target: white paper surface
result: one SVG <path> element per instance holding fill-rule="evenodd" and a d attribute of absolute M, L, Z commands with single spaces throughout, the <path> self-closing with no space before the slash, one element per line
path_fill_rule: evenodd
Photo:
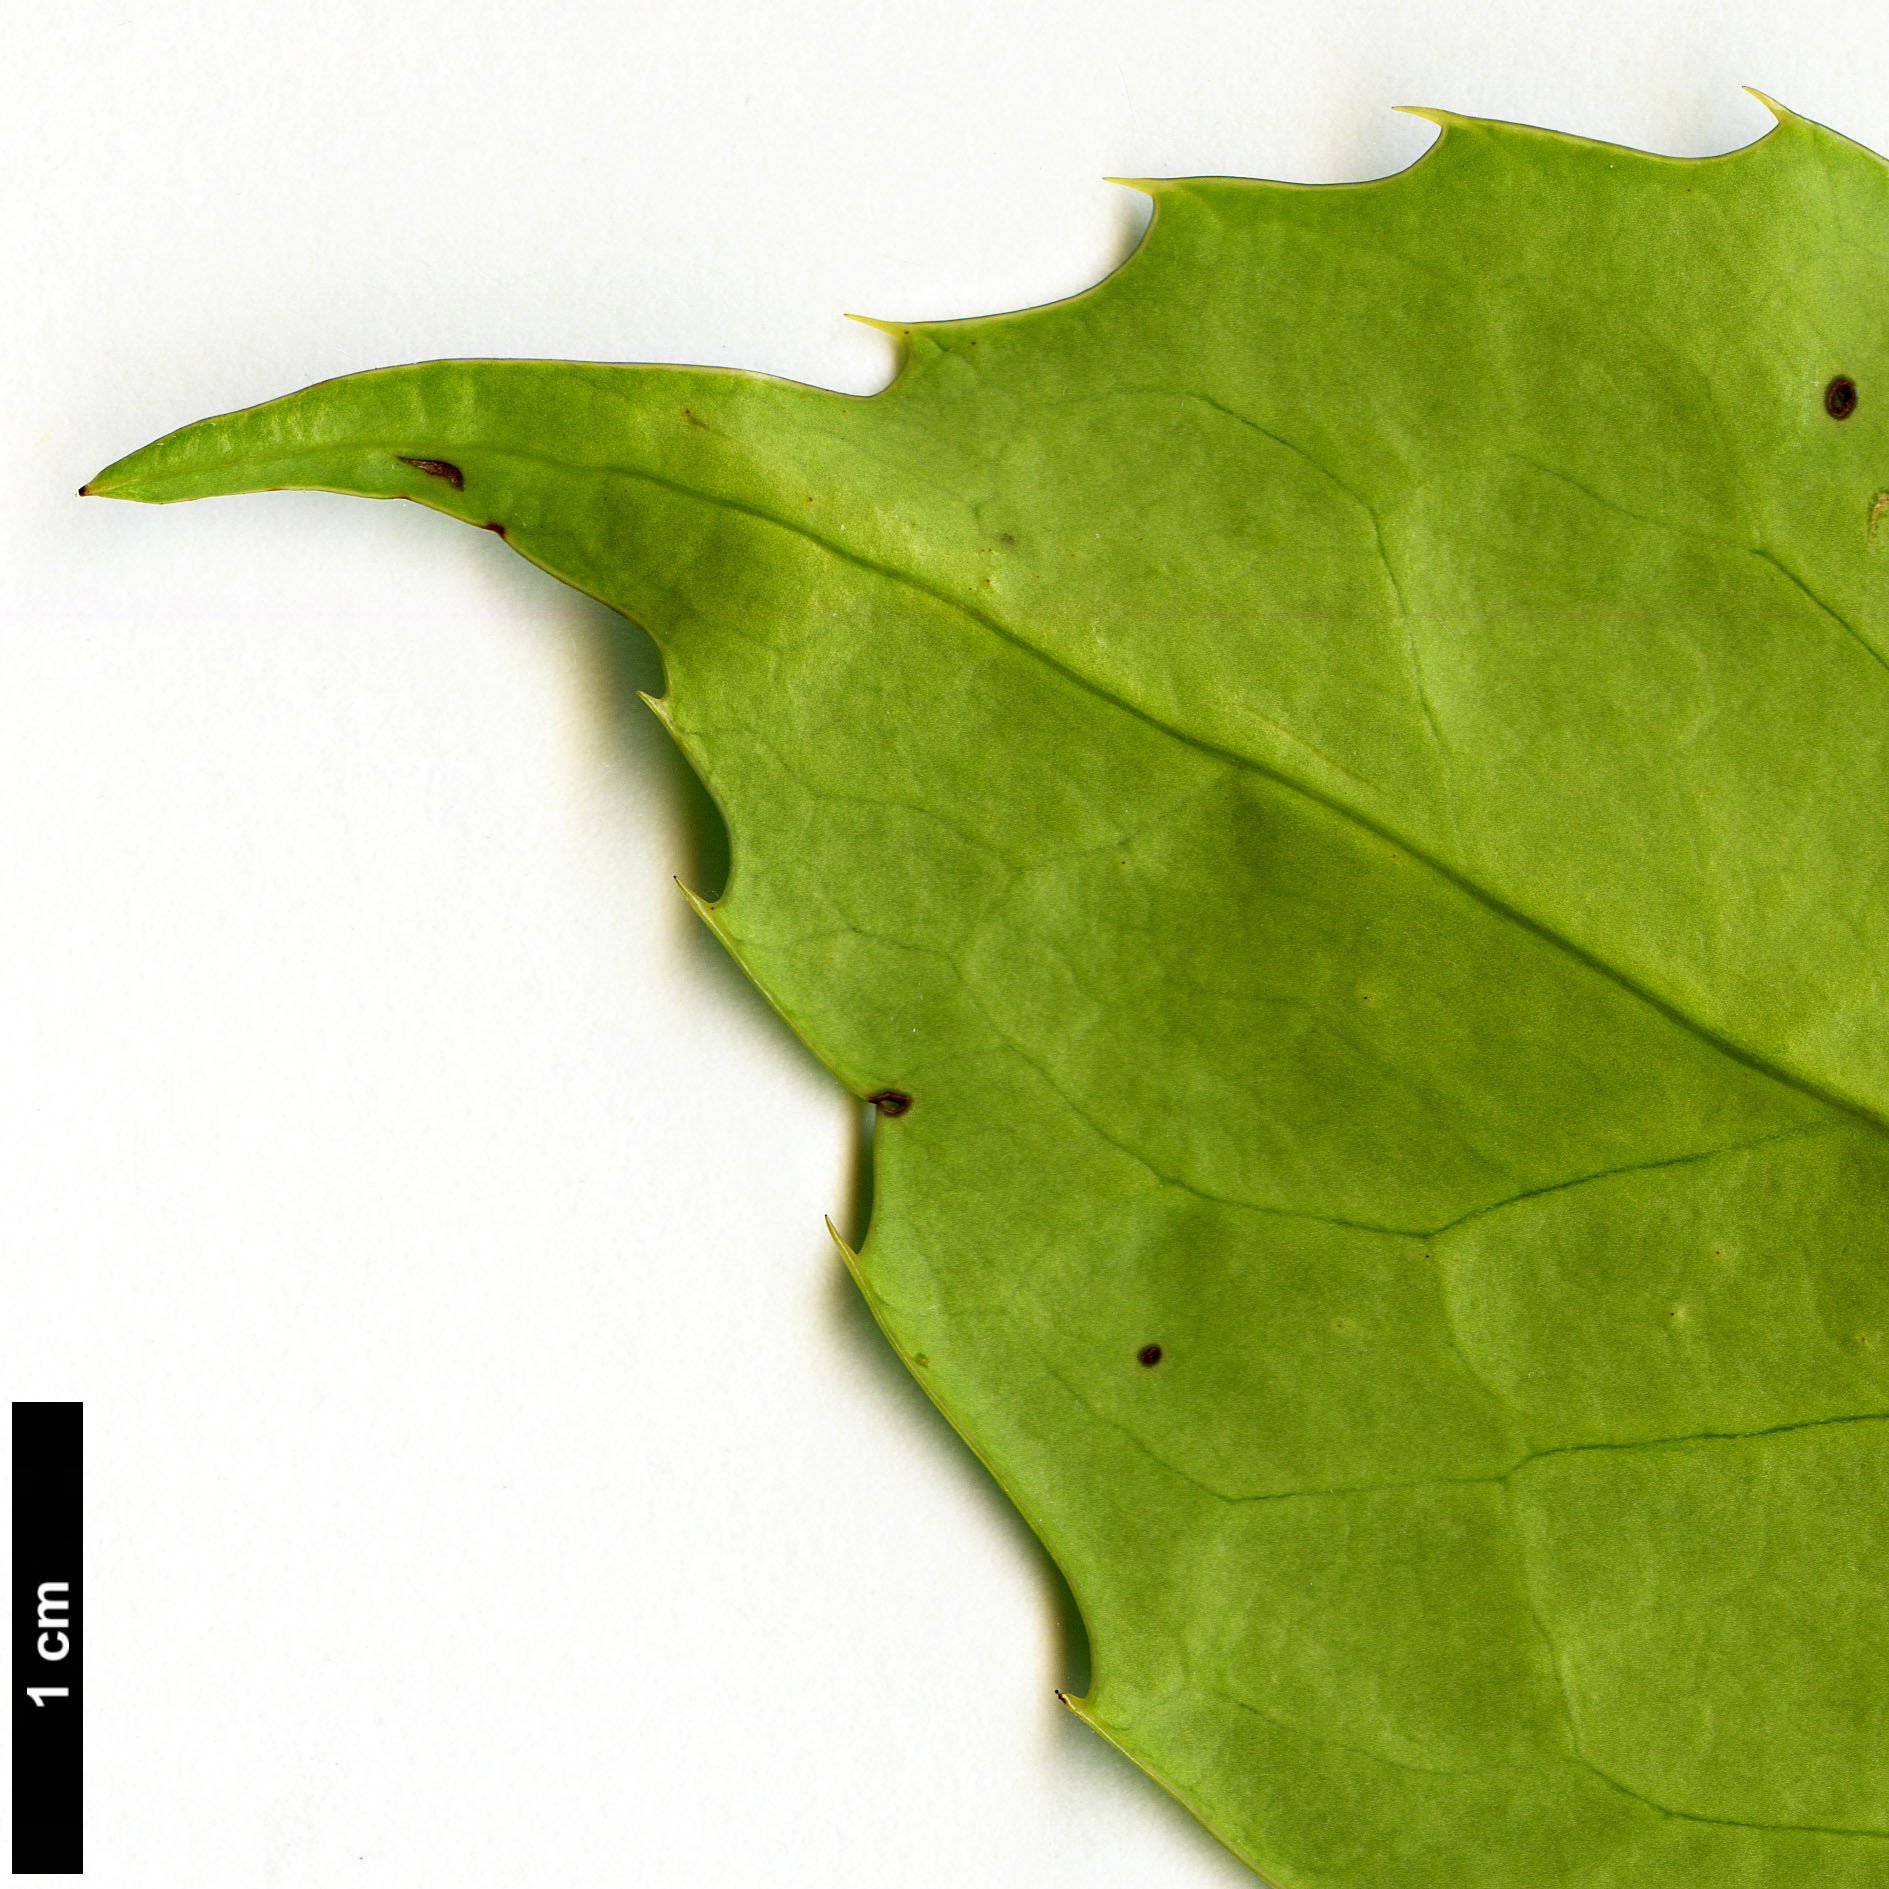
<path fill-rule="evenodd" d="M 1061 1589 L 1027 1532 L 875 1335 L 821 1227 L 854 1221 L 855 1110 L 701 931 L 671 881 L 695 872 L 690 792 L 664 737 L 609 677 L 607 616 L 482 535 L 415 508 L 292 493 L 164 509 L 77 501 L 85 477 L 170 427 L 355 369 L 452 354 L 714 362 L 867 391 L 889 374 L 890 343 L 842 311 L 906 318 L 992 312 L 1081 289 L 1121 258 L 1142 213 L 1105 174 L 1358 179 L 1401 167 L 1434 133 L 1390 106 L 1433 103 L 1693 155 L 1745 143 L 1770 122 L 1741 84 L 1889 150 L 1889 28 L 1865 6 L 1192 3 L 648 5 L 63 4 L 16 13 L 0 67 L 0 639 L 0 1374 L 12 1398 L 84 1399 L 88 1426 L 88 1872 L 110 1889 L 146 1884 L 1193 1887 L 1253 1880 L 1144 1778 L 1055 1704 L 1071 1673 Z"/>

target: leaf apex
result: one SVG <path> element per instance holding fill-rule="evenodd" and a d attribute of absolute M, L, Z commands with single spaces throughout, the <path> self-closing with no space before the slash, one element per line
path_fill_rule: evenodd
<path fill-rule="evenodd" d="M 78 489 L 78 497 L 105 497 L 135 500 L 138 496 L 136 492 L 124 489 L 136 483 L 135 471 L 128 474 L 124 470 L 143 455 L 132 454 L 104 468 Z"/>

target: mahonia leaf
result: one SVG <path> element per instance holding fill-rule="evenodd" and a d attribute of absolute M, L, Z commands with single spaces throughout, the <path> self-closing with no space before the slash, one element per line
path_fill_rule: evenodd
<path fill-rule="evenodd" d="M 363 374 L 180 431 L 109 468 L 87 490 L 147 501 L 291 486 L 411 499 L 502 534 L 523 556 L 648 627 L 667 664 L 660 714 L 728 817 L 735 870 L 707 922 L 828 1067 L 879 1111 L 874 1222 L 853 1269 L 888 1338 L 1066 1571 L 1093 1638 L 1094 1685 L 1074 1706 L 1281 1889 L 1881 1889 L 1889 1863 L 1889 587 L 1875 525 L 1889 498 L 1889 166 L 1780 108 L 1772 131 L 1730 156 L 1688 162 L 1441 112 L 1432 150 L 1391 179 L 1323 188 L 1220 179 L 1153 183 L 1154 224 L 1122 269 L 1072 300 L 1002 317 L 905 327 L 898 378 L 868 399 L 722 370 L 461 360 Z"/>

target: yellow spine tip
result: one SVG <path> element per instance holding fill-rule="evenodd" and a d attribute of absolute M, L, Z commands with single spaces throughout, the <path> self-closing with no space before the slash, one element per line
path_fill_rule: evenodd
<path fill-rule="evenodd" d="M 890 322 L 846 311 L 843 318 L 875 329 L 899 340 L 909 339 L 912 332 L 912 324 Z"/>
<path fill-rule="evenodd" d="M 723 935 L 716 917 L 713 905 L 701 897 L 678 877 L 674 881 L 695 913 L 719 938 Z"/>

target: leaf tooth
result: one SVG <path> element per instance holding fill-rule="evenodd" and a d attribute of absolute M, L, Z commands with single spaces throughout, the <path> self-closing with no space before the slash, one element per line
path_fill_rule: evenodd
<path fill-rule="evenodd" d="M 696 914 L 727 949 L 739 959 L 739 955 L 716 915 L 714 903 L 704 899 L 677 876 L 674 881 Z"/>
<path fill-rule="evenodd" d="M 1753 87 L 1743 86 L 1742 90 L 1755 99 L 1769 111 L 1780 126 L 1799 121 L 1799 116 L 1775 100 Z"/>
<path fill-rule="evenodd" d="M 880 331 L 900 341 L 908 341 L 914 331 L 916 323 L 892 322 L 847 311 L 843 318 Z"/>

